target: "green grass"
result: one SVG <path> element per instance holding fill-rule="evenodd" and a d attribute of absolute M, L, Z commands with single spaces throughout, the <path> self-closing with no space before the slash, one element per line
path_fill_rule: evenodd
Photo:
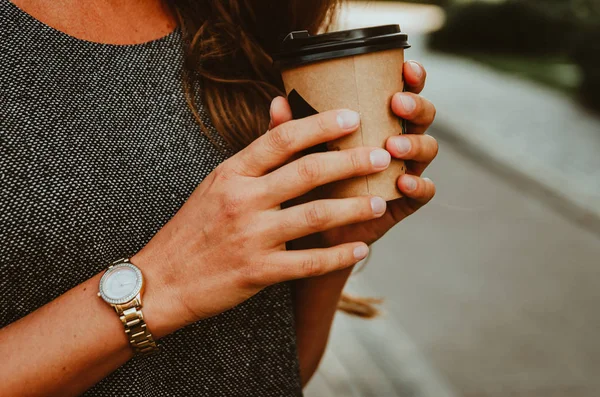
<path fill-rule="evenodd" d="M 543 84 L 570 94 L 574 93 L 579 85 L 581 78 L 581 74 L 579 68 L 567 58 L 537 58 L 484 54 L 466 54 L 467 57 L 481 63 L 500 71 L 515 74 Z"/>

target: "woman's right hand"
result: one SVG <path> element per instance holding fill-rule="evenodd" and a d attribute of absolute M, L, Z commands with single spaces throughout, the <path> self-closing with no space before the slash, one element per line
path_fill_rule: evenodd
<path fill-rule="evenodd" d="M 368 254 L 368 245 L 359 241 L 321 249 L 286 251 L 285 242 L 317 232 L 344 225 L 368 220 L 382 216 L 386 209 L 386 202 L 379 197 L 365 196 L 343 199 L 319 200 L 282 209 L 280 204 L 304 194 L 326 183 L 385 170 L 390 162 L 390 155 L 385 149 L 370 147 L 311 154 L 289 161 L 303 150 L 354 132 L 358 129 L 359 117 L 354 111 L 342 110 L 325 112 L 304 119 L 290 121 L 270 130 L 244 149 L 222 163 L 200 184 L 176 214 L 131 261 L 141 267 L 147 282 L 144 304 L 153 299 L 153 304 L 160 307 L 162 327 L 168 333 L 188 324 L 223 312 L 246 300 L 267 286 L 288 280 L 320 275 L 353 265 Z M 157 309 L 146 315 L 150 329 L 157 333 L 150 324 L 159 322 Z"/>

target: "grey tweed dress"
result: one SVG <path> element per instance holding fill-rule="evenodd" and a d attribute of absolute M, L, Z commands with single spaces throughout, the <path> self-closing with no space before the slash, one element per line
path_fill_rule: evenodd
<path fill-rule="evenodd" d="M 79 40 L 47 26 L 28 15 L 7 0 L 0 0 L 0 328 L 23 317 L 106 268 L 108 262 L 139 251 L 179 209 L 197 186 L 227 155 L 217 150 L 201 132 L 185 102 L 180 76 L 183 60 L 181 32 L 177 30 L 164 38 L 140 45 L 106 45 Z M 87 396 L 302 396 L 299 372 L 290 284 L 282 283 L 270 287 L 229 311 L 186 327 L 162 339 L 163 350 L 160 355 L 131 360 L 87 392 Z"/>

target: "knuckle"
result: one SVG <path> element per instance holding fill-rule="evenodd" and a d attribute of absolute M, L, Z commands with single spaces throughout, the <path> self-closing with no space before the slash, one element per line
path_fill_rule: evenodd
<path fill-rule="evenodd" d="M 319 161 L 313 156 L 307 156 L 302 158 L 297 161 L 297 172 L 300 177 L 302 181 L 310 183 L 317 180 L 320 174 L 321 170 L 321 166 Z"/>
<path fill-rule="evenodd" d="M 216 179 L 218 179 L 222 181 L 227 181 L 231 180 L 234 176 L 235 174 L 233 166 L 227 161 L 225 161 L 217 166 L 213 171 Z"/>
<path fill-rule="evenodd" d="M 276 226 L 275 226 L 273 231 L 279 235 L 283 234 L 287 231 L 291 229 L 296 229 L 298 226 L 295 221 L 294 219 L 289 219 L 285 218 L 278 221 Z"/>
<path fill-rule="evenodd" d="M 252 187 L 240 191 L 240 193 L 245 199 L 246 203 L 250 202 L 255 203 L 259 202 L 257 203 L 264 202 L 262 201 L 271 197 L 273 193 L 270 188 L 269 184 L 263 183 L 258 183 L 256 180 Z"/>
<path fill-rule="evenodd" d="M 245 200 L 241 195 L 229 192 L 222 194 L 221 201 L 221 215 L 227 218 L 236 218 L 240 214 L 244 204 Z"/>
<path fill-rule="evenodd" d="M 325 114 L 319 114 L 316 119 L 317 128 L 319 133 L 324 133 L 328 131 L 329 127 L 327 121 L 325 117 Z"/>
<path fill-rule="evenodd" d="M 335 255 L 335 264 L 336 268 L 343 268 L 346 264 L 346 256 L 344 252 L 345 251 L 339 250 L 338 249 Z"/>
<path fill-rule="evenodd" d="M 431 104 L 432 110 L 432 121 L 435 120 L 437 114 L 437 110 L 435 106 L 436 105 Z"/>
<path fill-rule="evenodd" d="M 273 150 L 279 152 L 284 151 L 289 149 L 293 142 L 292 135 L 289 127 L 286 123 L 281 125 L 276 128 L 271 130 L 266 134 L 267 140 L 267 145 Z"/>
<path fill-rule="evenodd" d="M 351 168 L 351 170 L 355 173 L 361 172 L 363 170 L 365 162 L 363 161 L 363 157 L 361 156 L 361 152 L 356 150 L 352 150 L 349 154 L 349 160 Z"/>
<path fill-rule="evenodd" d="M 269 284 L 270 280 L 269 281 L 265 269 L 269 269 L 272 265 L 267 258 L 253 259 L 250 264 L 244 267 L 240 273 L 240 281 L 245 288 L 250 288 L 263 287 Z"/>
<path fill-rule="evenodd" d="M 323 269 L 324 267 L 322 261 L 319 257 L 315 255 L 311 255 L 304 259 L 301 264 L 301 272 L 307 277 L 313 277 L 322 275 L 324 273 Z"/>
<path fill-rule="evenodd" d="M 305 221 L 307 226 L 312 229 L 318 229 L 324 225 L 329 221 L 330 217 L 329 211 L 326 206 L 315 203 L 311 203 L 307 208 L 305 212 Z"/>

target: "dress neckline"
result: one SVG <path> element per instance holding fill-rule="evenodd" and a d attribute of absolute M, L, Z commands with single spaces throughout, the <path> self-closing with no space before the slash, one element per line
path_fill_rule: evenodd
<path fill-rule="evenodd" d="M 78 38 L 51 26 L 39 20 L 19 7 L 10 0 L 3 0 L 12 11 L 22 19 L 27 22 L 32 26 L 42 30 L 53 34 L 54 36 L 69 40 L 76 43 L 111 48 L 133 48 L 140 47 L 140 48 L 158 45 L 165 43 L 168 43 L 180 36 L 181 31 L 179 26 L 166 35 L 155 39 L 140 43 L 130 44 L 115 44 L 92 41 Z"/>

